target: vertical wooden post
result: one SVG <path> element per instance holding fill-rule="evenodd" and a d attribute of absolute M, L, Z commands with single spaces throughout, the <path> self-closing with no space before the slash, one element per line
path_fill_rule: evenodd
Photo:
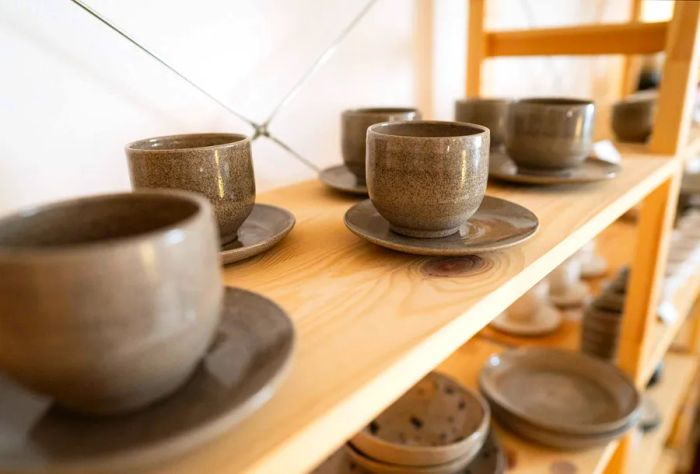
<path fill-rule="evenodd" d="M 691 331 L 689 344 L 688 351 L 693 354 L 700 354 L 700 297 L 695 302 L 693 307 L 689 316 L 691 324 Z"/>
<path fill-rule="evenodd" d="M 479 96 L 481 91 L 481 75 L 483 62 L 486 56 L 486 44 L 484 30 L 485 9 L 484 0 L 467 0 L 468 4 L 468 28 L 467 33 L 468 37 L 467 54 L 467 66 L 465 92 L 467 97 L 472 97 Z"/>
<path fill-rule="evenodd" d="M 621 85 L 621 96 L 623 97 L 634 92 L 641 68 L 641 58 L 637 55 L 628 55 L 624 57 Z M 641 21 L 642 9 L 642 4 L 643 0 L 631 0 L 630 11 L 630 22 L 634 23 Z"/>

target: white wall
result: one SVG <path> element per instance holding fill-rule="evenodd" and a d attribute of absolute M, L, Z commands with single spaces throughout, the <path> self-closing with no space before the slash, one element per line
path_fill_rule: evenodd
<path fill-rule="evenodd" d="M 154 61 L 67 0 L 1 0 L 0 5 L 0 201 L 0 214 L 22 206 L 78 195 L 130 189 L 123 147 L 129 141 L 156 135 L 203 131 L 252 131 Z M 234 108 L 256 120 L 262 120 L 310 64 L 364 5 L 366 0 L 204 0 L 196 2 L 176 2 L 165 0 L 86 0 L 93 7 Z M 271 125 L 271 130 L 321 167 L 339 162 L 339 112 L 345 108 L 366 105 L 412 105 L 416 98 L 414 43 L 415 2 L 404 0 L 380 0 L 333 56 Z M 273 144 L 263 139 L 256 141 L 253 150 L 259 190 L 314 175 Z"/>

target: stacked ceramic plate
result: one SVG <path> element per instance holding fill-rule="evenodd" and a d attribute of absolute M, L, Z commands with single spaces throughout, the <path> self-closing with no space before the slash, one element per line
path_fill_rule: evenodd
<path fill-rule="evenodd" d="M 636 424 L 639 414 L 640 396 L 631 380 L 613 365 L 580 353 L 547 348 L 528 348 L 503 352 L 490 358 L 480 374 L 480 388 L 490 403 L 494 416 L 505 426 L 521 436 L 548 446 L 566 449 L 581 449 L 604 444 L 621 436 Z"/>
<path fill-rule="evenodd" d="M 687 213 L 679 219 L 677 229 L 672 232 L 665 277 L 662 290 L 662 303 L 671 299 L 675 293 L 687 280 L 700 271 L 700 211 L 696 210 Z"/>
<path fill-rule="evenodd" d="M 349 441 L 345 453 L 358 465 L 371 473 L 436 474 L 447 474 L 464 472 L 471 463 L 475 462 L 489 435 L 490 412 L 488 404 L 479 394 L 465 388 L 447 376 L 434 372 L 429 374 Z"/>
<path fill-rule="evenodd" d="M 581 337 L 581 352 L 606 360 L 613 361 L 617 353 L 622 316 L 625 298 L 628 275 L 628 268 L 623 268 L 618 274 L 615 279 L 608 284 L 597 298 L 586 308 L 583 318 Z"/>

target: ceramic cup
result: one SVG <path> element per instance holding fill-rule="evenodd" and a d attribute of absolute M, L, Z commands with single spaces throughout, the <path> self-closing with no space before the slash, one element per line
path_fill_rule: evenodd
<path fill-rule="evenodd" d="M 363 108 L 343 111 L 341 118 L 342 153 L 345 166 L 356 176 L 359 183 L 364 184 L 366 180 L 366 139 L 368 127 L 377 123 L 420 119 L 420 114 L 416 108 L 393 108 Z"/>
<path fill-rule="evenodd" d="M 595 107 L 592 101 L 562 98 L 534 98 L 515 101 L 509 106 L 506 140 L 506 150 L 511 159 L 521 168 L 559 170 L 580 165 L 587 157 L 592 147 Z"/>
<path fill-rule="evenodd" d="M 490 132 L 490 143 L 491 149 L 501 149 L 505 144 L 507 115 L 509 106 L 512 100 L 508 99 L 486 98 L 471 98 L 455 101 L 455 120 L 461 122 L 474 123 L 487 127 Z"/>
<path fill-rule="evenodd" d="M 455 233 L 477 210 L 484 196 L 487 182 L 489 150 L 489 130 L 483 126 L 456 122 L 424 121 L 405 121 L 372 125 L 367 132 L 367 181 L 369 196 L 376 209 L 390 224 L 392 230 L 403 235 L 422 238 L 437 238 Z"/>
<path fill-rule="evenodd" d="M 618 140 L 624 142 L 645 142 L 651 134 L 653 126 L 656 107 L 656 100 L 647 98 L 645 99 L 630 99 L 618 102 L 613 105 L 612 116 L 612 128 Z"/>
<path fill-rule="evenodd" d="M 180 189 L 199 193 L 207 197 L 213 205 L 217 219 L 222 245 L 237 240 L 237 231 L 253 209 L 255 198 L 255 184 L 251 153 L 250 141 L 245 135 L 224 133 L 207 133 L 156 137 L 133 142 L 126 146 L 133 189 L 154 188 Z"/>
<path fill-rule="evenodd" d="M 188 378 L 210 343 L 219 321 L 222 287 L 220 279 L 216 228 L 210 204 L 203 198 L 192 193 L 159 191 L 94 196 L 37 207 L 0 219 L 0 273 L 11 277 L 0 279 L 0 371 L 31 389 L 49 395 L 58 403 L 75 411 L 91 414 L 117 414 L 137 409 L 174 391 Z"/>

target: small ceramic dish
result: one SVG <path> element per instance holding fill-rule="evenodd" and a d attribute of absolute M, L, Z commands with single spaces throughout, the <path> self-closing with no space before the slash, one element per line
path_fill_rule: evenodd
<path fill-rule="evenodd" d="M 331 188 L 342 192 L 364 196 L 367 196 L 368 192 L 366 183 L 360 183 L 356 175 L 349 170 L 346 166 L 341 164 L 322 170 L 319 174 L 320 181 Z"/>
<path fill-rule="evenodd" d="M 220 324 L 212 344 L 190 379 L 173 394 L 158 402 L 130 414 L 97 418 L 76 415 L 50 406 L 51 401 L 23 389 L 7 379 L 0 377 L 0 395 L 3 411 L 12 412 L 12 417 L 0 416 L 0 432 L 4 436 L 0 449 L 0 467 L 10 470 L 85 473 L 105 470 L 123 472 L 131 472 L 144 466 L 164 461 L 220 436 L 259 408 L 269 400 L 288 370 L 292 357 L 295 337 L 292 322 L 281 308 L 266 298 L 242 289 L 226 288 Z"/>
<path fill-rule="evenodd" d="M 558 307 L 562 308 L 566 308 L 583 305 L 588 300 L 590 293 L 587 285 L 582 281 L 578 281 L 566 288 L 565 292 L 559 293 L 554 293 L 550 292 L 549 298 L 552 303 Z"/>
<path fill-rule="evenodd" d="M 275 206 L 263 204 L 255 204 L 251 213 L 238 230 L 238 239 L 223 246 L 220 251 L 220 258 L 224 265 L 240 261 L 257 255 L 269 249 L 281 241 L 291 231 L 295 224 L 295 217 L 291 212 Z"/>
<path fill-rule="evenodd" d="M 547 334 L 557 330 L 561 324 L 562 320 L 560 312 L 547 304 L 544 304 L 536 310 L 532 317 L 526 320 L 519 320 L 509 316 L 507 311 L 496 317 L 490 324 L 491 327 L 502 332 L 519 336 L 539 336 Z"/>
<path fill-rule="evenodd" d="M 457 233 L 445 237 L 435 238 L 421 238 L 404 236 L 391 231 L 389 222 L 378 213 L 370 200 L 363 201 L 350 208 L 345 215 L 345 224 L 350 231 L 374 244 L 401 252 L 422 255 L 457 256 L 499 250 L 519 244 L 532 237 L 539 227 L 539 222 L 535 214 L 523 207 L 503 199 L 485 196 L 478 210 Z"/>
<path fill-rule="evenodd" d="M 353 446 L 366 455 L 379 461 L 392 464 L 419 466 L 442 464 L 459 459 L 469 462 L 481 448 L 488 432 L 490 417 L 490 408 L 482 396 L 462 386 L 448 376 L 432 371 L 350 440 Z"/>
<path fill-rule="evenodd" d="M 588 157 L 581 166 L 560 170 L 527 170 L 518 168 L 512 160 L 503 152 L 494 151 L 490 154 L 489 177 L 502 181 L 525 184 L 555 185 L 562 184 L 580 184 L 608 180 L 614 178 L 620 171 L 620 166 L 594 157 Z"/>
<path fill-rule="evenodd" d="M 345 449 L 350 458 L 357 464 L 368 471 L 374 474 L 453 474 L 461 472 L 467 467 L 471 460 L 466 457 L 457 459 L 450 462 L 436 465 L 416 466 L 386 463 L 370 457 L 360 451 L 350 443 L 346 443 Z"/>

